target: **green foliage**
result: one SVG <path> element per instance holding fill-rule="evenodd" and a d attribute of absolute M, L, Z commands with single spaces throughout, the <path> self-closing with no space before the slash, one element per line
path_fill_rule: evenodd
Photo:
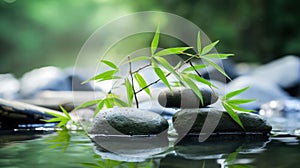
<path fill-rule="evenodd" d="M 42 121 L 49 122 L 58 122 L 57 128 L 58 127 L 64 127 L 65 129 L 66 124 L 70 121 L 72 121 L 71 117 L 65 109 L 61 106 L 60 107 L 62 111 L 62 113 L 60 112 L 47 111 L 46 113 L 50 114 L 50 115 L 54 116 L 54 118 L 46 120 L 42 120 Z"/>
<path fill-rule="evenodd" d="M 123 101 L 118 94 L 111 93 L 114 87 L 107 93 L 105 97 L 99 100 L 94 100 L 86 102 L 76 108 L 77 109 L 96 105 L 95 116 L 102 108 L 111 108 L 115 106 L 122 107 L 132 107 L 135 103 L 137 108 L 139 107 L 137 94 L 144 91 L 151 97 L 151 93 L 150 86 L 160 81 L 162 81 L 168 88 L 171 92 L 172 89 L 167 77 L 170 75 L 176 76 L 178 86 L 183 86 L 191 89 L 197 96 L 202 104 L 204 103 L 202 93 L 196 83 L 201 83 L 208 86 L 212 89 L 217 87 L 207 80 L 202 77 L 198 70 L 211 66 L 228 78 L 230 78 L 223 69 L 219 65 L 214 62 L 214 59 L 226 59 L 234 54 L 220 54 L 213 52 L 214 47 L 218 44 L 219 40 L 205 46 L 201 44 L 201 37 L 199 31 L 197 38 L 197 54 L 191 54 L 186 52 L 193 47 L 177 47 L 167 48 L 159 51 L 157 50 L 159 42 L 160 32 L 159 25 L 151 43 L 151 56 L 139 56 L 132 59 L 128 55 L 128 60 L 124 63 L 129 65 L 128 75 L 124 77 L 118 76 L 119 68 L 115 63 L 107 60 L 101 60 L 101 62 L 110 68 L 112 68 L 99 74 L 85 81 L 84 83 L 92 81 L 101 82 L 108 80 L 120 79 L 124 79 L 123 86 L 126 86 L 127 98 L 127 102 Z M 238 105 L 251 102 L 254 100 L 232 99 L 231 98 L 247 90 L 249 87 L 234 91 L 227 94 L 221 99 L 224 107 L 234 121 L 244 128 L 236 112 L 251 112 L 251 110 L 244 109 Z M 149 67 L 153 69 L 158 79 L 148 84 L 141 74 L 141 71 Z M 175 54 L 182 54 L 189 58 L 183 61 L 179 61 L 177 65 L 173 66 L 164 56 L 174 55 Z M 132 63 L 146 60 L 150 63 L 137 69 L 139 70 L 132 71 Z M 63 125 L 65 121 L 70 118 L 61 116 L 50 121 L 56 121 L 64 119 L 60 125 Z M 195 59 L 200 59 L 206 64 L 193 65 L 192 61 Z M 139 86 L 139 91 L 135 86 L 136 82 Z M 188 65 L 188 67 L 183 68 L 183 65 Z"/>

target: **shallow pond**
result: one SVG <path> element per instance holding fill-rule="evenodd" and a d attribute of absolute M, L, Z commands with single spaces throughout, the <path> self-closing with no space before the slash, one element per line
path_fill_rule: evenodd
<path fill-rule="evenodd" d="M 198 142 L 196 137 L 186 138 L 173 147 L 174 139 L 169 137 L 165 147 L 160 143 L 158 147 L 148 146 L 148 150 L 140 150 L 139 155 L 143 155 L 142 151 L 152 155 L 149 156 L 145 155 L 140 157 L 132 155 L 128 156 L 119 155 L 108 151 L 99 151 L 84 132 L 76 131 L 78 132 L 62 131 L 55 132 L 47 131 L 19 131 L 15 132 L 9 131 L 0 131 L 0 167 L 17 167 L 32 168 L 37 167 L 74 168 L 85 167 L 89 168 L 130 167 L 134 168 L 139 167 L 149 168 L 154 167 L 178 168 L 183 167 L 239 167 L 243 168 L 252 167 L 260 167 L 264 168 L 269 167 L 275 168 L 296 167 L 300 166 L 300 149 L 299 138 L 289 136 L 271 137 L 253 136 L 245 137 L 215 136 L 202 143 Z"/>

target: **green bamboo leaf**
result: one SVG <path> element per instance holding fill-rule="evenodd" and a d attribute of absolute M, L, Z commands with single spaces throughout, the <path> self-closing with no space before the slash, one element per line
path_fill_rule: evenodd
<path fill-rule="evenodd" d="M 113 75 L 119 71 L 117 70 L 108 70 L 110 71 L 106 71 L 91 78 L 83 82 L 82 84 L 95 80 L 101 80 L 106 79 L 113 78 Z"/>
<path fill-rule="evenodd" d="M 112 99 L 114 103 L 113 104 L 118 106 L 121 107 L 128 107 L 128 104 L 119 98 L 115 97 L 116 98 L 112 98 Z"/>
<path fill-rule="evenodd" d="M 193 47 L 176 47 L 174 48 L 170 48 L 164 49 L 154 54 L 156 56 L 163 56 L 175 54 L 180 54 L 184 51 L 189 49 Z"/>
<path fill-rule="evenodd" d="M 204 55 L 211 51 L 217 44 L 219 41 L 219 40 L 216 41 L 204 47 L 201 53 L 201 55 Z"/>
<path fill-rule="evenodd" d="M 52 119 L 44 120 L 46 119 L 41 119 L 41 121 L 48 122 L 59 122 L 63 119 L 61 118 L 50 118 Z"/>
<path fill-rule="evenodd" d="M 159 42 L 160 30 L 160 26 L 158 25 L 156 32 L 151 43 L 151 53 L 153 56 L 157 48 Z"/>
<path fill-rule="evenodd" d="M 67 117 L 64 113 L 60 112 L 50 111 L 46 111 L 46 113 L 58 118 L 67 118 Z"/>
<path fill-rule="evenodd" d="M 226 104 L 232 109 L 237 111 L 246 112 L 256 112 L 254 110 L 250 110 L 243 108 L 240 107 L 240 106 L 233 104 L 232 104 L 227 101 L 226 100 Z"/>
<path fill-rule="evenodd" d="M 208 54 L 201 56 L 204 57 L 211 59 L 226 59 L 231 56 L 234 56 L 234 54 Z"/>
<path fill-rule="evenodd" d="M 152 64 L 152 66 L 156 74 L 162 81 L 169 89 L 171 91 L 172 91 L 171 87 L 164 73 L 159 67 L 153 59 Z"/>
<path fill-rule="evenodd" d="M 203 103 L 203 97 L 197 85 L 190 79 L 189 80 L 189 76 L 187 75 L 183 75 L 183 80 L 186 82 L 187 86 L 188 87 L 193 90 L 194 93 L 198 96 L 200 100 L 202 105 L 203 105 L 204 101 Z"/>
<path fill-rule="evenodd" d="M 178 80 L 182 80 L 181 79 L 179 75 L 175 70 L 175 69 L 165 58 L 159 57 L 154 57 L 155 60 L 159 63 L 170 72 L 174 75 L 175 75 L 175 76 Z"/>
<path fill-rule="evenodd" d="M 149 60 L 152 58 L 149 56 L 138 56 L 140 57 L 136 57 L 132 59 L 131 60 L 126 62 L 127 63 L 132 62 L 136 62 L 145 60 Z"/>
<path fill-rule="evenodd" d="M 82 108 L 86 108 L 97 104 L 102 100 L 90 100 L 92 101 L 88 101 L 81 104 L 74 109 L 75 110 L 81 109 Z"/>
<path fill-rule="evenodd" d="M 181 72 L 183 73 L 187 73 L 192 71 L 196 71 L 200 69 L 206 68 L 208 66 L 205 64 L 197 64 L 199 65 L 191 66 L 190 66 L 186 68 Z"/>
<path fill-rule="evenodd" d="M 202 51 L 201 44 L 201 35 L 199 30 L 197 38 L 197 48 L 198 54 L 201 54 L 201 49 Z"/>
<path fill-rule="evenodd" d="M 97 106 L 97 107 L 94 112 L 93 117 L 95 117 L 100 111 L 101 110 L 103 109 L 105 102 L 104 100 L 101 100 Z"/>
<path fill-rule="evenodd" d="M 234 104 L 244 104 L 256 101 L 255 99 L 229 99 L 231 100 L 227 100 L 226 102 Z"/>
<path fill-rule="evenodd" d="M 151 95 L 151 93 L 149 87 L 146 88 L 147 84 L 143 77 L 138 73 L 138 72 L 134 74 L 134 77 L 138 83 L 140 87 L 140 88 L 145 88 L 145 89 L 144 90 L 150 97 Z"/>
<path fill-rule="evenodd" d="M 210 65 L 220 72 L 221 73 L 226 77 L 231 80 L 231 79 L 221 67 L 212 61 L 211 61 L 208 59 L 204 57 L 200 57 L 202 58 Z"/>
<path fill-rule="evenodd" d="M 235 96 L 244 92 L 250 88 L 249 86 L 238 90 L 236 90 L 231 92 L 226 94 L 227 95 L 223 96 L 222 100 L 227 100 Z"/>
<path fill-rule="evenodd" d="M 68 112 L 61 106 L 60 107 L 60 108 L 65 115 L 66 115 L 67 119 L 69 119 L 70 121 L 71 118 Z"/>
<path fill-rule="evenodd" d="M 245 130 L 243 125 L 235 111 L 231 108 L 229 107 L 231 106 L 227 106 L 229 105 L 223 102 L 222 103 L 223 107 L 224 107 L 230 116 L 239 126 Z"/>
<path fill-rule="evenodd" d="M 114 104 L 113 106 L 114 102 L 113 104 L 113 99 L 111 98 L 105 98 L 104 101 L 106 107 L 109 108 L 113 108 Z"/>
<path fill-rule="evenodd" d="M 133 99 L 134 93 L 132 85 L 127 77 L 125 80 L 125 84 L 127 92 L 128 105 L 131 106 L 132 106 Z"/>
<path fill-rule="evenodd" d="M 187 74 L 190 78 L 195 80 L 208 86 L 211 87 L 218 88 L 216 86 L 207 80 L 202 77 L 198 76 L 200 75 L 194 74 L 188 73 L 190 74 Z"/>
<path fill-rule="evenodd" d="M 102 79 L 96 81 L 98 82 L 102 82 L 108 80 L 121 79 L 121 77 L 117 76 L 105 76 L 107 77 L 103 77 Z"/>
<path fill-rule="evenodd" d="M 116 66 L 113 62 L 106 60 L 101 60 L 101 62 L 116 70 L 118 69 L 117 64 Z"/>
<path fill-rule="evenodd" d="M 65 124 L 67 124 L 69 120 L 63 120 L 56 126 L 59 127 L 63 127 L 67 125 Z"/>

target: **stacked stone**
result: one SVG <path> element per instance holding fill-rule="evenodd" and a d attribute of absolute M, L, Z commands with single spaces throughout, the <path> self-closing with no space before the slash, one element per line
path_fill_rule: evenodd
<path fill-rule="evenodd" d="M 161 105 L 168 108 L 181 108 L 177 113 L 175 113 L 172 119 L 173 125 L 176 130 L 178 134 L 207 134 L 213 133 L 220 134 L 241 134 L 245 133 L 250 134 L 267 134 L 271 131 L 272 127 L 266 123 L 266 121 L 260 116 L 256 114 L 250 113 L 237 113 L 242 123 L 243 123 L 244 129 L 239 126 L 230 116 L 225 110 L 209 107 L 210 104 L 216 103 L 218 99 L 218 95 L 209 88 L 199 88 L 202 94 L 203 101 L 202 103 L 200 99 L 191 89 L 185 88 L 180 89 L 171 91 L 167 90 L 160 93 L 158 100 Z"/>

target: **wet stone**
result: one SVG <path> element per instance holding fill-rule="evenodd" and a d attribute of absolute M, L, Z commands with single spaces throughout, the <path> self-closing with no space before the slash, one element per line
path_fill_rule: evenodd
<path fill-rule="evenodd" d="M 160 115 L 156 113 L 138 109 L 134 108 L 119 108 L 115 107 L 110 109 L 103 110 L 97 114 L 89 131 L 90 134 L 94 134 L 117 135 L 150 135 L 165 134 L 168 128 L 168 124 L 167 120 Z"/>
<path fill-rule="evenodd" d="M 199 88 L 203 98 L 203 105 L 201 102 L 198 96 L 190 89 L 186 88 L 178 89 L 174 89 L 173 92 L 172 92 L 168 90 L 161 92 L 158 97 L 158 101 L 160 105 L 164 107 L 177 108 L 198 108 L 205 107 L 212 104 L 216 102 L 218 98 L 216 94 L 211 89 L 207 87 L 201 87 Z"/>
<path fill-rule="evenodd" d="M 240 119 L 244 126 L 245 130 L 242 129 L 230 116 L 226 111 L 224 111 L 212 108 L 203 108 L 201 109 L 184 109 L 176 113 L 173 117 L 173 123 L 174 127 L 179 134 L 191 134 L 208 133 L 217 133 L 234 134 L 247 133 L 251 134 L 255 133 L 260 134 L 269 134 L 272 128 L 260 115 L 249 113 L 237 113 Z M 201 130 L 203 129 L 205 125 L 205 129 Z"/>

